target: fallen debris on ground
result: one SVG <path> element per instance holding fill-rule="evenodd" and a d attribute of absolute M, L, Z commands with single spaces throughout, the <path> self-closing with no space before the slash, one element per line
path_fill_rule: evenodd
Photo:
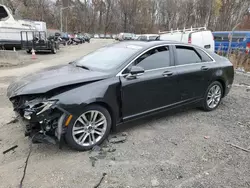
<path fill-rule="evenodd" d="M 19 116 L 15 117 L 7 123 L 7 125 L 15 123 L 19 122 L 18 121 L 18 117 Z"/>
<path fill-rule="evenodd" d="M 122 133 L 121 135 L 117 135 L 113 136 L 109 139 L 109 142 L 114 144 L 119 143 L 124 143 L 127 139 L 127 133 Z"/>
<path fill-rule="evenodd" d="M 98 188 L 101 184 L 107 174 L 108 173 L 103 173 L 103 174 L 100 180 L 94 187 L 94 188 Z"/>
<path fill-rule="evenodd" d="M 242 150 L 246 152 L 250 152 L 250 150 L 244 148 L 234 144 L 230 143 L 230 145 L 234 147 Z"/>
<path fill-rule="evenodd" d="M 5 154 L 13 150 L 19 146 L 17 145 L 14 146 L 4 151 L 3 150 L 3 154 Z"/>

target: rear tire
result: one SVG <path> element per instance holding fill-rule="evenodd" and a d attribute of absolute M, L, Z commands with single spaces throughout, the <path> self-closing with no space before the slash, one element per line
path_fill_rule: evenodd
<path fill-rule="evenodd" d="M 220 82 L 216 81 L 209 85 L 209 86 L 205 94 L 204 99 L 202 103 L 202 109 L 205 111 L 211 111 L 216 109 L 220 104 L 222 99 L 223 93 L 223 88 Z"/>
<path fill-rule="evenodd" d="M 79 151 L 83 151 L 88 150 L 92 148 L 96 145 L 100 145 L 108 136 L 110 132 L 112 122 L 110 114 L 107 109 L 101 106 L 97 105 L 90 105 L 83 109 L 83 110 L 81 115 L 73 120 L 67 128 L 67 130 L 65 136 L 66 141 L 70 147 L 74 149 Z"/>

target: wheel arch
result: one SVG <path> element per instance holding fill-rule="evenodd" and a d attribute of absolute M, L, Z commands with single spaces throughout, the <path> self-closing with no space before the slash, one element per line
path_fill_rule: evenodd
<path fill-rule="evenodd" d="M 114 111 L 111 106 L 107 103 L 102 101 L 97 101 L 90 103 L 86 106 L 94 105 L 98 105 L 104 107 L 109 113 L 111 117 L 112 122 L 111 129 L 113 131 L 117 130 L 116 129 L 116 119 Z"/>
<path fill-rule="evenodd" d="M 222 98 L 225 96 L 226 85 L 225 81 L 221 78 L 218 78 L 214 81 L 217 81 L 221 84 L 223 88 L 222 88 L 223 90 L 222 93 L 223 91 Z"/>

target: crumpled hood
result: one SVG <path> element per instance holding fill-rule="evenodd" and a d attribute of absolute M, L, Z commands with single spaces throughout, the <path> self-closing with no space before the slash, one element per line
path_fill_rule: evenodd
<path fill-rule="evenodd" d="M 21 95 L 34 94 L 38 94 L 45 93 L 53 89 L 64 86 L 92 81 L 99 80 L 107 78 L 109 74 L 101 72 L 92 71 L 88 70 L 69 64 L 69 65 L 51 67 L 43 70 L 18 79 L 9 85 L 7 90 L 7 94 L 8 98 L 10 98 Z"/>

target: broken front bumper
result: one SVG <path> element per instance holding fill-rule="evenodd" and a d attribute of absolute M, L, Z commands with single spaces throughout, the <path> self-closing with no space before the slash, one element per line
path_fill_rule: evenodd
<path fill-rule="evenodd" d="M 65 118 L 70 115 L 68 112 L 61 108 L 57 105 L 58 100 L 54 100 L 34 99 L 36 100 L 27 101 L 21 105 L 14 107 L 16 113 L 20 122 L 24 128 L 25 136 L 31 136 L 33 143 L 39 143 L 43 142 L 55 144 L 58 142 L 60 143 L 62 135 L 66 132 L 66 127 L 64 126 Z"/>

